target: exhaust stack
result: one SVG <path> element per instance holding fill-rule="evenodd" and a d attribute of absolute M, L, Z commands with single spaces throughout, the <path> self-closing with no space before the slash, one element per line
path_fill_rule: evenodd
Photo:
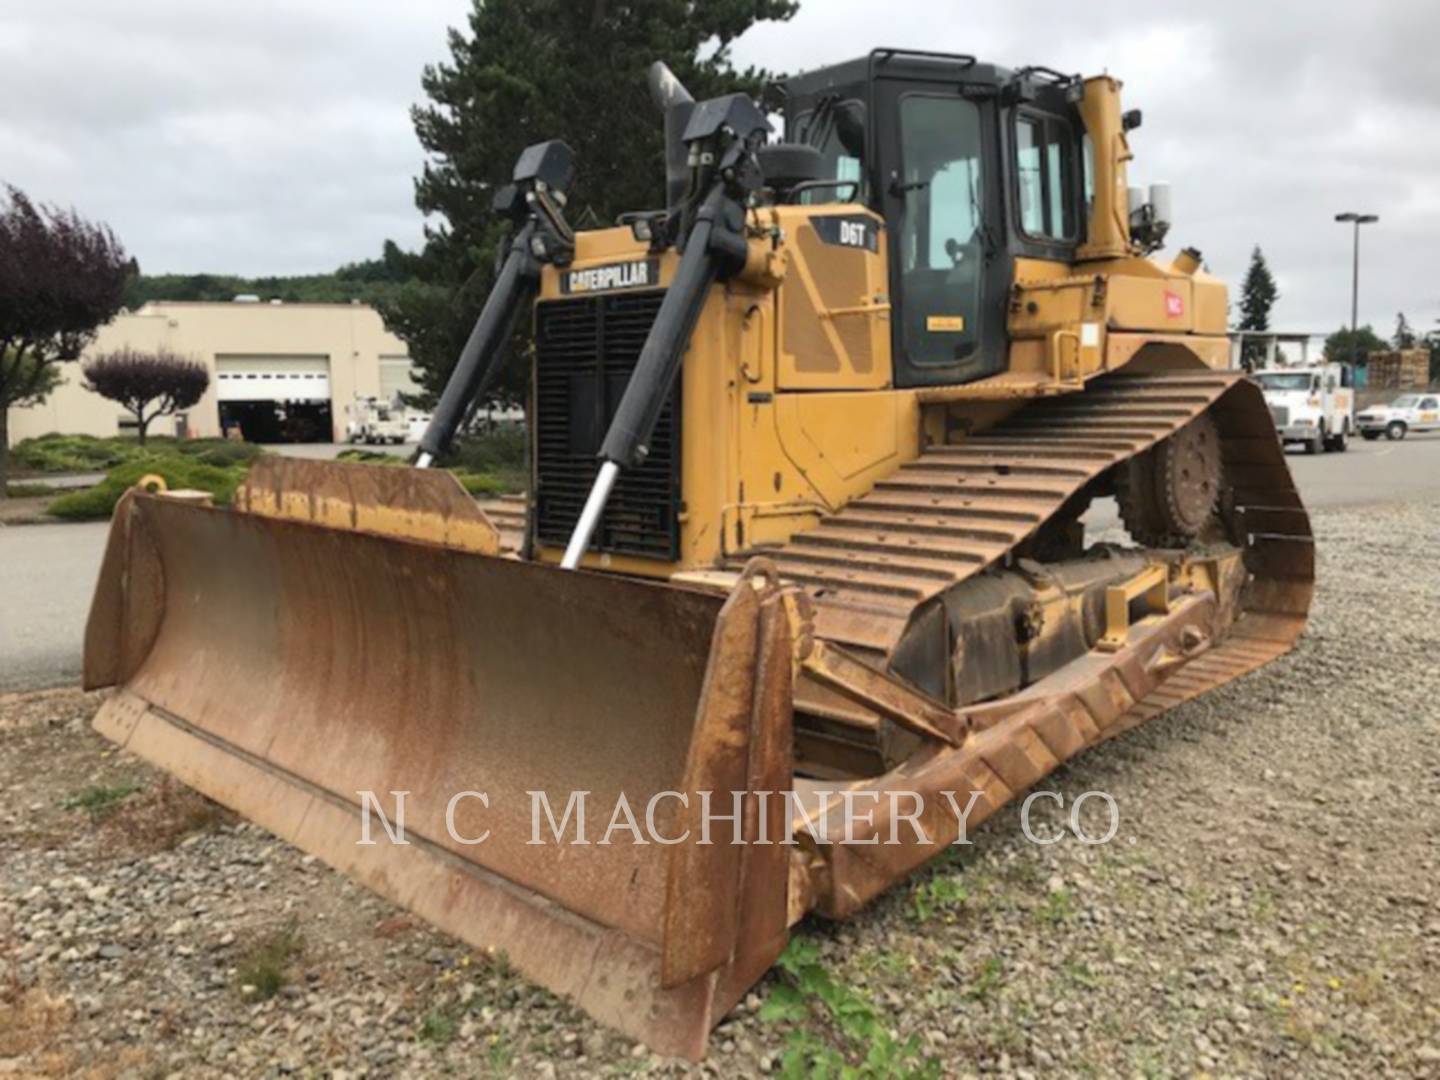
<path fill-rule="evenodd" d="M 664 115 L 666 185 L 666 205 L 669 210 L 675 210 L 684 199 L 689 179 L 688 151 L 683 135 L 695 105 L 694 98 L 663 61 L 655 61 L 649 69 L 648 80 L 652 98 Z"/>

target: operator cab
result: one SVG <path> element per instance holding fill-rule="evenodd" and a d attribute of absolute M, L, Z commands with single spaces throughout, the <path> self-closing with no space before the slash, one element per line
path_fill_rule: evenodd
<path fill-rule="evenodd" d="M 824 184 L 810 185 L 796 197 L 803 203 L 853 201 L 884 217 L 892 250 L 890 295 L 900 315 L 891 323 L 897 387 L 969 382 L 1005 371 L 1007 302 L 1017 258 L 1072 262 L 1084 237 L 1088 203 L 1088 144 L 1078 109 L 1081 80 L 1038 67 L 1012 72 L 965 56 L 882 49 L 863 58 L 793 77 L 783 84 L 786 141 L 810 144 L 819 151 Z"/>

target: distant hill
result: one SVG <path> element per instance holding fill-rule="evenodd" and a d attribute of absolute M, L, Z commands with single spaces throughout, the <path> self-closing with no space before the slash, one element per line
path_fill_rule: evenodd
<path fill-rule="evenodd" d="M 264 301 L 276 299 L 289 303 L 344 303 L 352 301 L 373 304 L 383 301 L 406 284 L 415 280 L 419 257 L 403 252 L 392 242 L 386 241 L 382 258 L 347 264 L 331 273 L 290 276 L 269 276 L 250 278 L 234 275 L 209 273 L 141 275 L 132 281 L 126 295 L 126 305 L 133 311 L 151 301 L 232 301 L 236 295 L 252 294 Z"/>

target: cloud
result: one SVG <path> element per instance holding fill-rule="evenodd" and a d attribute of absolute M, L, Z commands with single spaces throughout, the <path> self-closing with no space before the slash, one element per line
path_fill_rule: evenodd
<path fill-rule="evenodd" d="M 1427 53 L 1440 30 L 1440 8 L 1427 0 L 1395 0 L 1365 8 L 1335 0 L 1279 4 L 1223 0 L 1198 8 L 1098 0 L 1082 6 L 1027 0 L 988 4 L 890 0 L 882 33 L 873 0 L 808 0 L 791 24 L 758 26 L 734 46 L 736 62 L 797 71 L 861 55 L 874 45 L 899 43 L 978 55 L 1011 66 L 1033 63 L 1088 73 L 1107 70 L 1125 80 L 1127 104 L 1145 109 L 1145 126 L 1134 136 L 1136 181 L 1168 180 L 1175 186 L 1176 242 L 1200 247 L 1215 272 L 1237 282 L 1256 243 L 1265 249 L 1283 292 L 1276 319 L 1284 328 L 1329 330 L 1349 318 L 1350 235 L 1332 216 L 1350 208 L 1382 215 L 1362 236 L 1362 318 L 1388 334 L 1398 309 L 1427 329 L 1440 317 L 1440 286 L 1431 275 L 1431 255 L 1440 245 L 1440 71 Z M 0 178 L 112 224 L 149 271 L 311 272 L 374 254 L 385 237 L 414 244 L 421 233 L 411 185 L 423 159 L 408 119 L 423 65 L 445 58 L 446 27 L 464 24 L 469 0 L 253 0 L 243 5 L 216 0 L 52 0 L 45 4 L 9 4 L 0 15 Z"/>
<path fill-rule="evenodd" d="M 418 243 L 422 222 L 413 205 L 413 179 L 423 161 L 407 112 L 421 98 L 420 71 L 445 53 L 446 27 L 464 22 L 466 0 L 411 0 L 404 4 L 318 0 L 178 3 L 173 0 L 60 0 L 45 4 L 7 5 L 0 12 L 0 93 L 8 104 L 0 118 L 0 179 L 110 223 L 147 270 L 285 273 L 334 269 L 341 262 L 376 255 L 384 238 Z"/>

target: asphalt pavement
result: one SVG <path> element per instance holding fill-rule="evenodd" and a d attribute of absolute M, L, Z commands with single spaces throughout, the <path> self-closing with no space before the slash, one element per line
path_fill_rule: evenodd
<path fill-rule="evenodd" d="M 79 681 L 83 629 L 109 526 L 102 523 L 0 526 L 0 693 L 73 684 Z M 1400 442 L 1352 442 L 1348 453 L 1311 455 L 1293 451 L 1288 456 L 1307 506 L 1314 512 L 1334 507 L 1440 500 L 1440 435 L 1416 435 Z M 1119 524 L 1112 500 L 1101 500 L 1085 518 L 1093 533 Z M 328 447 L 313 456 L 330 456 L 341 447 Z"/>
<path fill-rule="evenodd" d="M 84 626 L 109 527 L 107 523 L 90 523 L 0 526 L 0 693 L 19 690 L 41 689 L 80 682 L 81 648 Z"/>

